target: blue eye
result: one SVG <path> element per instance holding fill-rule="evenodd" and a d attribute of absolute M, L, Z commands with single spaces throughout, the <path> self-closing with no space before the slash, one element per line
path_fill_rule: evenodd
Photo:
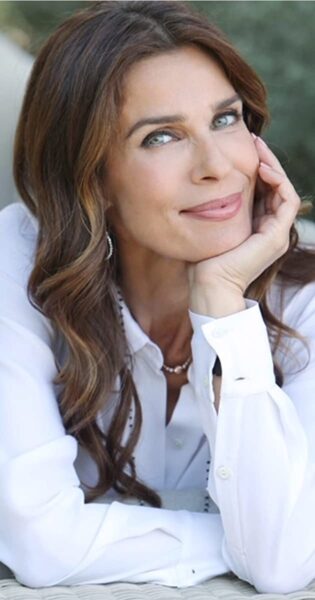
<path fill-rule="evenodd" d="M 143 140 L 142 145 L 146 147 L 156 147 L 162 145 L 166 145 L 162 142 L 158 140 L 164 136 L 165 137 L 174 138 L 174 134 L 171 133 L 165 130 L 160 130 L 162 131 L 157 131 L 150 134 Z M 153 143 L 156 142 L 157 140 L 157 143 Z"/>
<path fill-rule="evenodd" d="M 234 110 L 233 110 L 221 114 L 214 118 L 212 125 L 212 129 L 220 129 L 228 127 L 235 124 L 236 123 L 242 118 L 242 115 L 238 112 Z"/>
<path fill-rule="evenodd" d="M 160 147 L 169 143 L 173 139 L 179 139 L 175 134 L 167 130 L 159 130 L 151 133 L 142 141 L 141 146 L 148 148 Z M 235 124 L 242 119 L 242 114 L 236 110 L 230 110 L 216 116 L 213 120 L 211 125 L 211 129 L 222 129 L 226 128 Z M 169 140 L 165 142 L 165 138 L 169 138 Z"/>

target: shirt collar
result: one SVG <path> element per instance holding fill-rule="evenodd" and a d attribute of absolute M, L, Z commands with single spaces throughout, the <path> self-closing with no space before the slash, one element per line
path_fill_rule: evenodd
<path fill-rule="evenodd" d="M 150 339 L 137 322 L 133 317 L 131 313 L 124 300 L 120 300 L 120 305 L 122 309 L 122 314 L 124 327 L 127 339 L 131 349 L 133 353 L 134 353 L 140 350 L 147 344 L 152 344 Z"/>
<path fill-rule="evenodd" d="M 161 369 L 163 364 L 163 356 L 160 349 L 149 337 L 142 329 L 138 323 L 134 318 L 124 300 L 121 298 L 120 303 L 122 311 L 123 322 L 127 340 L 131 351 L 134 353 L 138 352 L 146 347 L 147 349 L 151 348 L 149 354 L 151 359 L 158 368 Z"/>

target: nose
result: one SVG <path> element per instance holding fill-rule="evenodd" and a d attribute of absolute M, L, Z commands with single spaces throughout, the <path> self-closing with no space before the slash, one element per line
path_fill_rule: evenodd
<path fill-rule="evenodd" d="M 194 148 L 192 161 L 193 165 L 191 171 L 191 178 L 194 183 L 199 183 L 204 180 L 207 181 L 212 179 L 217 180 L 221 180 L 229 174 L 233 166 L 231 160 L 224 149 L 220 145 L 218 141 L 214 139 L 216 137 L 211 135 L 204 140 L 197 143 Z"/>

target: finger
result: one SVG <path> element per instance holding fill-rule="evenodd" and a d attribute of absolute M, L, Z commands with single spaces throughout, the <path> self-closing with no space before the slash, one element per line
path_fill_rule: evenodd
<path fill-rule="evenodd" d="M 273 214 L 276 212 L 282 201 L 282 199 L 279 193 L 279 185 L 285 180 L 286 176 L 280 174 L 276 171 L 271 170 L 271 167 L 262 163 L 260 164 L 261 170 L 261 174 L 265 179 L 265 185 L 269 187 L 267 187 L 267 191 L 264 196 L 264 200 L 265 214 Z"/>
<path fill-rule="evenodd" d="M 279 185 L 283 184 L 286 180 L 290 183 L 285 173 L 286 172 L 280 172 L 265 162 L 261 161 L 259 164 L 259 175 L 265 183 L 268 183 L 273 189 L 278 188 Z M 293 186 L 292 187 L 294 190 Z"/>
<path fill-rule="evenodd" d="M 278 208 L 281 202 L 281 199 L 279 199 L 279 195 L 277 194 L 270 193 L 265 196 L 265 214 L 269 215 L 274 214 Z"/>
<path fill-rule="evenodd" d="M 301 201 L 292 184 L 285 174 L 280 173 L 264 163 L 260 163 L 259 168 L 259 174 L 262 179 L 271 186 L 274 192 L 274 197 L 272 200 L 272 210 L 278 212 L 283 204 L 285 205 L 285 213 L 289 219 L 294 219 L 301 203 Z M 284 212 L 282 209 L 279 216 Z"/>
<path fill-rule="evenodd" d="M 274 177 L 270 182 L 270 177 L 266 176 L 266 181 L 263 180 L 259 173 L 258 174 L 255 191 L 254 208 L 254 213 L 257 217 L 261 216 L 270 215 L 274 213 L 277 209 L 282 200 L 280 199 L 278 194 L 276 188 L 275 189 L 269 184 L 278 185 L 279 181 L 279 178 L 275 179 Z M 262 169 L 264 168 L 262 163 Z"/>
<path fill-rule="evenodd" d="M 264 196 L 268 193 L 268 189 L 266 184 L 262 181 L 260 177 L 258 175 L 256 182 L 254 201 L 253 208 L 253 212 L 254 216 L 262 216 L 264 213 Z"/>
<path fill-rule="evenodd" d="M 255 146 L 257 150 L 260 161 L 261 161 L 269 165 L 277 171 L 281 173 L 286 174 L 279 160 L 271 150 L 263 139 L 259 137 L 256 137 L 255 142 Z"/>

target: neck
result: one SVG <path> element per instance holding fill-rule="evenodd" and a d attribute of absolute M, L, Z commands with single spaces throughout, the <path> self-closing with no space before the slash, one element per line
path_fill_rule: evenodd
<path fill-rule="evenodd" d="M 171 365 L 183 363 L 188 357 L 190 353 L 190 342 L 192 331 L 188 313 L 189 300 L 186 264 L 180 261 L 165 258 L 141 248 L 138 252 L 131 252 L 130 242 L 125 250 L 123 245 L 119 248 L 120 266 L 120 285 L 123 296 L 132 314 L 141 327 L 154 342 L 158 344 L 162 351 L 166 363 Z"/>

